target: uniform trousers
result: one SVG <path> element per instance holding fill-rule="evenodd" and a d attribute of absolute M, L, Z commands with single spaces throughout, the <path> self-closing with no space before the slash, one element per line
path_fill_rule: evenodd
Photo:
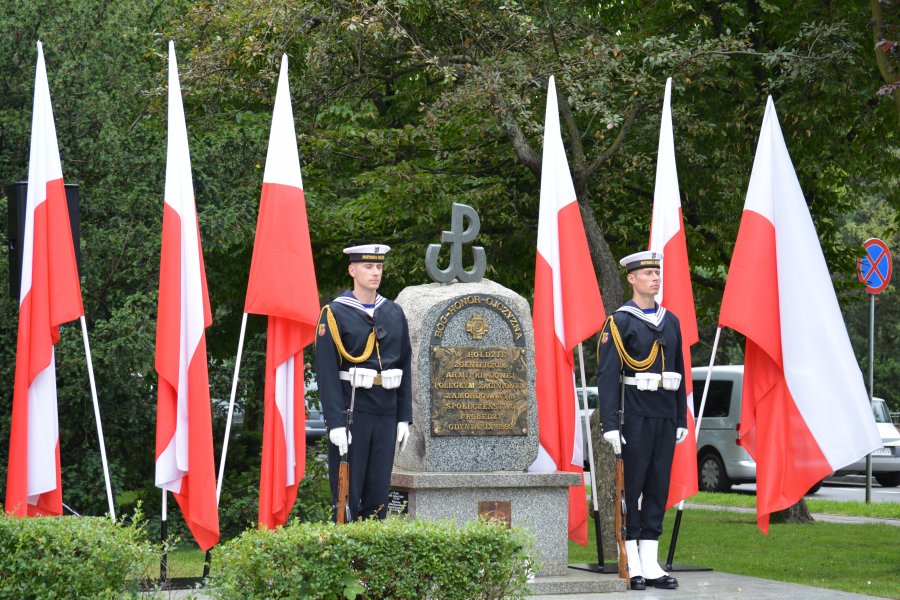
<path fill-rule="evenodd" d="M 383 520 L 387 513 L 387 505 L 396 441 L 397 415 L 376 415 L 354 411 L 352 424 L 350 428 L 351 440 L 348 451 L 350 468 L 349 493 L 350 520 L 364 519 L 374 516 Z M 340 455 L 336 445 L 328 443 L 329 476 L 332 498 L 332 519 L 336 514 Z"/>
<path fill-rule="evenodd" d="M 675 443 L 675 420 L 666 418 L 655 418 L 636 415 L 627 415 L 621 434 L 626 442 L 622 447 L 626 501 L 626 540 L 656 540 L 660 537 L 668 493 Z"/>

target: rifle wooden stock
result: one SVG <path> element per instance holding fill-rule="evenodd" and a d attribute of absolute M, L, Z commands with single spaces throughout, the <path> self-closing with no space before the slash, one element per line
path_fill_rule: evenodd
<path fill-rule="evenodd" d="M 346 523 L 349 506 L 349 463 L 347 459 L 349 452 L 342 457 L 339 468 L 339 476 L 337 500 L 336 511 L 336 524 L 342 524 Z"/>
<path fill-rule="evenodd" d="M 336 511 L 336 524 L 345 524 L 350 518 L 349 495 L 349 478 L 350 474 L 349 455 L 349 443 L 348 444 L 347 452 L 341 458 L 339 469 L 339 474 L 338 489 Z M 353 418 L 353 409 L 356 388 L 353 386 L 351 396 L 351 408 L 346 411 L 345 420 L 345 424 L 349 441 Z"/>
<path fill-rule="evenodd" d="M 626 583 L 626 589 L 630 589 L 630 580 L 628 568 L 628 561 L 625 543 L 626 531 L 626 512 L 624 481 L 624 465 L 621 455 L 617 455 L 616 460 L 615 495 L 616 506 L 615 521 L 615 534 L 618 547 L 618 575 L 620 579 L 624 579 Z"/>

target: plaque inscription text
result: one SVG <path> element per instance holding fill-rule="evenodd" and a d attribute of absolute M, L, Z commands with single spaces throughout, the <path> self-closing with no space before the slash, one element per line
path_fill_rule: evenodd
<path fill-rule="evenodd" d="M 432 346 L 432 434 L 437 435 L 495 435 L 519 436 L 527 434 L 528 377 L 525 361 L 525 348 L 513 346 Z"/>

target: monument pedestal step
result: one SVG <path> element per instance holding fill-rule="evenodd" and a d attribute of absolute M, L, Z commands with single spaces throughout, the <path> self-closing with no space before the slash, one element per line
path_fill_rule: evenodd
<path fill-rule="evenodd" d="M 461 524 L 478 519 L 480 503 L 483 509 L 489 505 L 513 526 L 526 530 L 533 536 L 540 566 L 536 573 L 538 577 L 565 576 L 568 572 L 568 487 L 581 484 L 581 474 L 560 472 L 540 473 L 513 471 L 475 472 L 419 472 L 403 470 L 395 467 L 391 479 L 391 490 L 406 502 L 406 509 L 411 519 L 433 521 L 449 519 Z"/>
<path fill-rule="evenodd" d="M 626 591 L 625 581 L 621 579 L 615 574 L 603 574 L 573 569 L 569 569 L 566 574 L 546 577 L 536 577 L 528 586 L 533 596 L 564 594 L 582 594 Z"/>

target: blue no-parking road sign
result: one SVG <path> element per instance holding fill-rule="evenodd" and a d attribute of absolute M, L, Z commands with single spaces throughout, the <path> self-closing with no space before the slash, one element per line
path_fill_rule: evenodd
<path fill-rule="evenodd" d="M 881 239 L 871 238 L 865 242 L 866 257 L 858 259 L 858 278 L 865 286 L 867 291 L 872 294 L 877 294 L 883 291 L 889 284 L 892 272 L 892 260 L 890 252 L 886 244 Z"/>

